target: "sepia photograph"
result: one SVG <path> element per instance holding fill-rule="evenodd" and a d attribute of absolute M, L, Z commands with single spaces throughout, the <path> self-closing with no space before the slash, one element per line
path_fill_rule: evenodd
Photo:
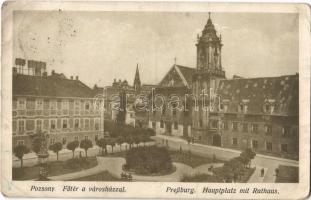
<path fill-rule="evenodd" d="M 2 145 L 8 141 L 11 159 L 6 176 L 11 179 L 10 188 L 15 183 L 30 183 L 26 190 L 31 194 L 38 192 L 80 192 L 81 186 L 73 186 L 72 183 L 87 184 L 92 183 L 87 192 L 126 193 L 129 189 L 121 185 L 143 182 L 141 187 L 148 183 L 169 183 L 162 192 L 171 195 L 186 194 L 191 198 L 200 197 L 191 195 L 198 193 L 225 194 L 236 193 L 234 188 L 217 189 L 204 186 L 202 190 L 191 184 L 227 184 L 232 183 L 255 184 L 293 184 L 298 190 L 301 179 L 302 161 L 309 157 L 300 150 L 309 148 L 309 142 L 301 140 L 307 132 L 301 129 L 302 121 L 301 100 L 310 98 L 301 85 L 301 76 L 311 78 L 302 71 L 301 62 L 301 33 L 300 11 L 292 12 L 235 12 L 216 10 L 206 6 L 204 10 L 125 10 L 85 10 L 67 9 L 57 5 L 50 9 L 17 9 L 12 11 L 10 65 L 3 66 L 9 72 L 3 86 L 10 88 L 6 93 L 9 97 L 2 105 L 9 114 L 5 119 L 10 123 L 7 137 L 2 136 Z M 279 195 L 280 189 L 266 186 L 236 191 L 243 193 Z M 50 184 L 60 182 L 62 187 L 58 189 Z M 109 184 L 122 184 L 115 187 Z M 303 162 L 305 167 L 310 166 Z"/>

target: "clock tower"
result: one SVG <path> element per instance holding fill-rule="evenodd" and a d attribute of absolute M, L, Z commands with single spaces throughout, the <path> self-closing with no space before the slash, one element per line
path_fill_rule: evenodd
<path fill-rule="evenodd" d="M 192 87 L 193 93 L 196 97 L 197 101 L 197 108 L 193 110 L 193 124 L 193 133 L 198 132 L 198 137 L 202 137 L 208 129 L 209 116 L 211 101 L 215 95 L 215 92 L 221 79 L 225 79 L 225 71 L 223 71 L 221 59 L 222 43 L 221 35 L 218 36 L 211 18 L 209 12 L 209 17 L 200 37 L 198 34 L 196 48 L 197 46 L 197 64 L 196 71 L 193 76 L 193 83 Z"/>

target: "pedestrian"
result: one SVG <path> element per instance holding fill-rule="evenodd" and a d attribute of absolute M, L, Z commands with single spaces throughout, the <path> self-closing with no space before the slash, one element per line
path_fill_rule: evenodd
<path fill-rule="evenodd" d="M 279 173 L 279 169 L 277 167 L 275 170 L 275 176 L 278 177 Z"/>

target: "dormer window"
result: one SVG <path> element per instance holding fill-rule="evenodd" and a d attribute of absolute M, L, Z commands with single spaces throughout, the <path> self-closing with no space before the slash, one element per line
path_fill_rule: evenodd
<path fill-rule="evenodd" d="M 267 100 L 266 100 L 264 105 L 263 108 L 264 112 L 267 113 L 272 114 L 274 111 L 274 104 L 275 100 L 273 99 L 269 99 Z"/>

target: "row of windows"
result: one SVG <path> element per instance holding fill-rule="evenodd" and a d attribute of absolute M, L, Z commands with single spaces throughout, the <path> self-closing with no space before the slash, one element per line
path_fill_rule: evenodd
<path fill-rule="evenodd" d="M 41 99 L 31 100 L 27 101 L 26 98 L 18 98 L 17 101 L 13 101 L 13 110 L 19 110 L 32 109 L 39 110 L 46 109 L 57 110 L 55 109 L 62 110 L 69 110 L 67 109 L 74 110 L 72 109 L 79 110 L 89 110 L 94 108 L 92 107 L 99 108 L 98 104 L 97 106 L 93 105 L 93 101 L 89 100 L 70 100 L 66 99 L 60 100 L 46 100 Z"/>
<path fill-rule="evenodd" d="M 266 151 L 271 152 L 273 148 L 273 146 L 272 142 L 270 142 L 266 141 L 265 143 L 265 147 Z M 281 143 L 280 148 L 282 152 L 286 152 L 287 154 L 288 150 L 288 145 L 286 144 L 282 144 Z M 251 146 L 253 149 L 257 149 L 258 147 L 258 141 L 256 140 L 251 140 Z M 238 143 L 238 139 L 236 138 L 232 138 L 232 144 L 233 146 L 237 146 L 239 145 Z"/>
<path fill-rule="evenodd" d="M 266 113 L 272 114 L 274 111 L 274 105 L 269 103 L 265 103 L 263 106 L 263 112 Z M 240 113 L 247 113 L 248 111 L 248 105 L 244 103 L 242 103 L 238 105 L 237 110 Z M 226 104 L 220 104 L 220 108 L 219 106 L 220 111 L 225 112 L 229 111 L 228 110 L 228 105 Z"/>
<path fill-rule="evenodd" d="M 71 119 L 71 124 L 70 122 L 69 124 L 70 120 L 65 118 L 60 120 L 55 119 L 51 119 L 47 120 L 38 119 L 34 121 L 30 120 L 27 121 L 28 122 L 28 126 L 27 130 L 48 130 L 65 129 L 72 128 L 79 129 L 77 128 L 84 129 L 92 129 L 99 130 L 100 126 L 100 119 L 98 118 L 93 119 L 95 118 L 89 119 L 91 118 L 77 119 Z M 22 119 L 18 119 L 20 120 L 13 120 L 13 133 L 18 131 L 18 134 L 24 134 L 25 130 L 26 130 L 26 120 Z"/>
<path fill-rule="evenodd" d="M 243 123 L 235 122 L 231 122 L 231 126 L 229 129 L 229 124 L 227 121 L 223 121 L 220 125 L 218 120 L 211 120 L 210 123 L 210 127 L 214 129 L 217 129 L 219 126 L 221 129 L 228 130 L 237 131 L 242 130 L 243 132 L 247 132 L 258 133 L 259 131 L 259 124 L 254 123 L 250 123 L 250 124 L 245 122 Z M 272 133 L 272 125 L 268 124 L 265 124 L 264 127 L 264 131 L 267 135 L 271 135 Z M 284 136 L 288 136 L 290 133 L 290 128 L 289 126 L 286 126 L 282 127 L 282 135 Z"/>
<path fill-rule="evenodd" d="M 173 126 L 174 130 L 178 130 L 178 122 L 174 121 L 176 122 L 173 122 Z M 164 128 L 164 122 L 162 119 L 160 122 L 160 128 Z M 152 128 L 155 129 L 156 127 L 156 123 L 154 120 L 152 123 Z"/>
<path fill-rule="evenodd" d="M 25 141 L 23 140 L 17 140 L 16 143 L 16 145 L 25 145 Z M 67 143 L 67 137 L 62 137 L 61 143 L 64 145 L 68 144 Z M 55 144 L 57 142 L 55 138 L 51 138 L 49 142 L 50 142 L 50 145 Z M 79 136 L 74 136 L 74 141 L 79 141 Z M 95 141 L 97 141 L 99 137 L 100 136 L 96 135 L 94 137 Z M 87 136 L 84 136 L 85 141 L 86 139 L 90 139 L 89 136 L 85 135 Z"/>

